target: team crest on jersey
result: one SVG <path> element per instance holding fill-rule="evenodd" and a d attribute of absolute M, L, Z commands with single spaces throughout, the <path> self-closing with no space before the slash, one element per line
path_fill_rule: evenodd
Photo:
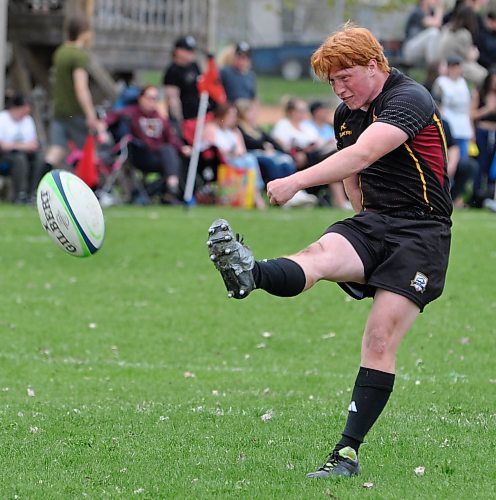
<path fill-rule="evenodd" d="M 347 127 L 346 122 L 342 122 L 344 123 L 340 126 L 339 138 L 342 138 L 343 136 L 352 135 L 353 132 L 352 131 L 347 129 Z"/>
<path fill-rule="evenodd" d="M 420 272 L 417 272 L 414 277 L 410 284 L 417 292 L 424 293 L 426 289 L 428 281 L 428 280 L 427 276 Z"/>

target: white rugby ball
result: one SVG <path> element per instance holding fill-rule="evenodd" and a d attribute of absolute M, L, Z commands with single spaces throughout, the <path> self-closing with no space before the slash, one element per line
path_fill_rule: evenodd
<path fill-rule="evenodd" d="M 43 226 L 52 240 L 62 249 L 69 254 L 80 257 L 86 257 L 94 254 L 100 249 L 104 241 L 105 225 L 103 213 L 98 200 L 94 193 L 85 182 L 75 175 L 65 170 L 52 170 L 45 175 L 40 182 L 37 189 L 37 206 L 40 219 Z"/>

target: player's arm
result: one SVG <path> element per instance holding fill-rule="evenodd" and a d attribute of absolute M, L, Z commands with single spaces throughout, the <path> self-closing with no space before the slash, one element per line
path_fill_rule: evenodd
<path fill-rule="evenodd" d="M 168 115 L 176 120 L 176 121 L 181 122 L 183 119 L 182 110 L 182 106 L 180 98 L 180 91 L 179 87 L 171 85 L 164 85 L 164 94 L 168 109 Z"/>
<path fill-rule="evenodd" d="M 407 133 L 401 129 L 393 125 L 381 122 L 374 122 L 363 132 L 355 143 L 339 151 L 313 166 L 287 177 L 270 182 L 267 187 L 271 203 L 283 204 L 287 201 L 299 190 L 340 181 L 357 174 L 379 159 L 395 149 L 407 141 L 408 137 Z"/>

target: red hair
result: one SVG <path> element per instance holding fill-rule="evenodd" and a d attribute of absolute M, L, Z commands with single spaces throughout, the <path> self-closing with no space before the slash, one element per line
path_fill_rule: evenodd
<path fill-rule="evenodd" d="M 368 29 L 355 26 L 355 25 L 348 21 L 340 30 L 330 35 L 318 49 L 313 54 L 311 60 L 311 64 L 316 76 L 323 80 L 329 80 L 329 73 L 356 66 L 367 66 L 371 59 L 376 60 L 380 70 L 389 73 L 391 68 L 384 54 L 384 49 L 375 37 Z"/>

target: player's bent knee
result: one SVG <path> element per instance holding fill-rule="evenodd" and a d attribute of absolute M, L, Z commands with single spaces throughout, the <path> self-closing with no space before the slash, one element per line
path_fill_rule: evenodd
<path fill-rule="evenodd" d="M 364 336 L 363 349 L 367 355 L 376 358 L 381 358 L 390 354 L 392 348 L 391 335 L 385 328 L 377 327 L 379 328 L 374 328 L 366 332 Z"/>

